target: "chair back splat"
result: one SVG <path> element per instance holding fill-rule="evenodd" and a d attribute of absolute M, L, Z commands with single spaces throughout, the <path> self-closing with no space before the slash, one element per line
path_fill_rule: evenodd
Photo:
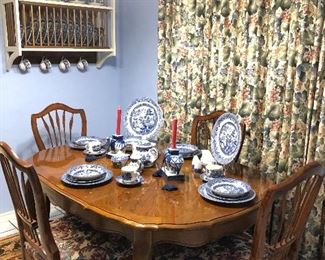
<path fill-rule="evenodd" d="M 325 175 L 325 168 L 319 162 L 313 162 L 300 169 L 281 183 L 273 185 L 267 192 L 265 197 L 261 203 L 257 218 L 257 222 L 255 226 L 251 259 L 263 259 L 267 234 L 267 228 L 270 218 L 272 207 L 274 208 L 273 216 L 273 230 L 270 235 L 271 239 L 267 249 L 271 252 L 272 259 L 297 259 L 301 241 L 308 217 L 317 197 Z"/>
<path fill-rule="evenodd" d="M 52 234 L 49 223 L 45 200 L 39 179 L 32 165 L 18 158 L 18 157 L 6 143 L 0 141 L 0 158 L 1 164 L 15 210 L 21 241 L 21 243 L 24 259 L 34 259 L 34 253 L 46 259 L 60 259 L 59 251 Z"/>
<path fill-rule="evenodd" d="M 77 127 L 75 127 L 76 123 L 79 119 L 81 130 L 77 133 L 83 136 L 87 135 L 87 122 L 85 113 L 83 109 L 78 109 L 72 108 L 64 104 L 59 103 L 55 103 L 48 106 L 42 111 L 31 116 L 31 124 L 34 137 L 39 150 L 43 150 L 47 148 L 52 147 L 63 145 L 71 141 Z M 40 131 L 42 125 L 43 129 L 42 134 Z"/>

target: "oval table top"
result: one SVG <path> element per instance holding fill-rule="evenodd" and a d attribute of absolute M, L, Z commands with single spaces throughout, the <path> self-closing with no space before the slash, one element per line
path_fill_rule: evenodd
<path fill-rule="evenodd" d="M 155 177 L 151 175 L 157 170 L 153 168 L 147 168 L 143 170 L 144 184 L 133 187 L 125 187 L 118 185 L 114 178 L 109 182 L 101 186 L 82 188 L 69 187 L 61 182 L 61 175 L 74 165 L 85 164 L 85 157 L 82 151 L 70 149 L 67 145 L 37 152 L 31 160 L 40 178 L 42 184 L 81 206 L 105 218 L 115 220 L 134 227 L 154 229 L 164 228 L 173 229 L 194 228 L 198 226 L 208 226 L 218 222 L 228 221 L 257 210 L 259 204 L 267 188 L 272 184 L 257 172 L 238 164 L 233 164 L 227 167 L 225 175 L 242 180 L 250 184 L 257 194 L 256 198 L 249 203 L 232 206 L 210 202 L 200 196 L 198 189 L 202 182 L 199 176 L 191 170 L 191 160 L 185 160 L 182 170 L 186 177 L 184 181 L 168 181 L 178 187 L 176 191 L 165 191 L 161 189 L 166 182 L 164 178 Z M 114 176 L 119 176 L 122 170 L 113 168 L 110 159 L 103 157 L 90 163 L 104 166 L 112 171 Z"/>

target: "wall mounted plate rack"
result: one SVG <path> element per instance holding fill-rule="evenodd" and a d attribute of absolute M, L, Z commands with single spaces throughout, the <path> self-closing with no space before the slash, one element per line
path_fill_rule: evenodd
<path fill-rule="evenodd" d="M 72 0 L 68 1 L 36 0 L 1 0 L 1 13 L 4 36 L 4 43 L 6 55 L 6 70 L 10 70 L 15 60 L 20 56 L 24 56 L 27 54 L 40 53 L 44 56 L 57 55 L 60 53 L 69 53 L 77 57 L 85 53 L 93 53 L 97 54 L 96 65 L 98 69 L 103 65 L 106 59 L 116 55 L 115 34 L 115 0 Z"/>

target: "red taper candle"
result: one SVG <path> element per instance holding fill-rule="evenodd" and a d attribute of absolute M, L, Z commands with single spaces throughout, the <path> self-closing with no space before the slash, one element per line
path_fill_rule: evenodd
<path fill-rule="evenodd" d="M 122 110 L 120 106 L 118 106 L 117 112 L 116 125 L 116 129 L 115 133 L 116 135 L 120 135 L 121 133 L 121 118 Z"/>
<path fill-rule="evenodd" d="M 176 145 L 177 129 L 177 119 L 175 119 L 177 118 L 173 119 L 172 124 L 172 140 L 171 147 L 172 149 L 176 149 Z"/>

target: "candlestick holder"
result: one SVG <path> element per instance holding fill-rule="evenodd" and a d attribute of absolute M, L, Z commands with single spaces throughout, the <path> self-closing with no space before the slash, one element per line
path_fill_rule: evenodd
<path fill-rule="evenodd" d="M 125 143 L 123 135 L 118 135 L 114 134 L 110 139 L 110 146 L 111 152 L 116 153 L 119 151 L 122 151 L 125 147 L 126 144 Z"/>
<path fill-rule="evenodd" d="M 167 179 L 168 180 L 184 180 L 184 174 L 180 171 L 184 162 L 183 156 L 180 154 L 178 149 L 174 148 L 170 148 L 166 151 L 164 161 L 165 166 L 163 167 L 164 175 Z"/>

